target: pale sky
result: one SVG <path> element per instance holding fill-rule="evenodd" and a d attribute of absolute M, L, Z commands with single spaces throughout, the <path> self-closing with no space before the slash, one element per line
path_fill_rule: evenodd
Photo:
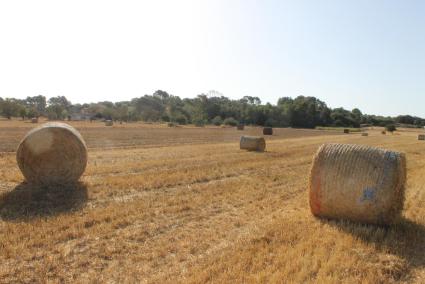
<path fill-rule="evenodd" d="M 120 101 L 153 93 L 157 88 L 182 97 L 191 97 L 213 90 L 235 99 L 247 95 L 260 97 L 263 102 L 276 103 L 279 97 L 304 95 L 318 97 L 331 107 L 360 108 L 364 113 L 388 115 L 409 114 L 425 117 L 425 48 L 425 1 L 336 0 L 332 1 L 309 0 L 275 1 L 224 0 L 116 1 L 27 1 L 0 1 L 0 97 L 12 97 L 23 98 L 40 94 L 49 97 L 63 95 L 73 102 Z"/>

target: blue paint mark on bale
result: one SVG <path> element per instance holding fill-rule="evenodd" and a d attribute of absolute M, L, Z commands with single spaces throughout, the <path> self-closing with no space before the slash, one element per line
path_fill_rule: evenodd
<path fill-rule="evenodd" d="M 360 202 L 370 201 L 374 201 L 376 196 L 375 193 L 376 193 L 376 189 L 372 188 L 368 188 L 364 189 L 362 197 L 360 198 Z"/>

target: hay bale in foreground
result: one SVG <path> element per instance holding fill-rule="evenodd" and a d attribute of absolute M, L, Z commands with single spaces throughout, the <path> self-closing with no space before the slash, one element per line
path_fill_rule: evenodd
<path fill-rule="evenodd" d="M 345 129 L 342 131 L 346 134 L 349 134 L 350 132 L 350 130 L 349 129 Z"/>
<path fill-rule="evenodd" d="M 262 152 L 264 151 L 266 146 L 265 141 L 266 140 L 262 137 L 250 136 L 242 136 L 240 140 L 240 149 L 244 150 L 253 151 L 257 151 Z"/>
<path fill-rule="evenodd" d="M 370 134 L 366 133 L 362 133 L 362 136 L 366 137 L 367 136 Z"/>
<path fill-rule="evenodd" d="M 85 142 L 79 132 L 74 128 L 69 125 L 62 123 L 47 123 L 28 132 L 19 145 L 17 151 L 17 163 L 25 178 L 29 183 L 46 185 L 57 184 L 65 184 L 75 182 L 78 180 L 85 170 L 87 162 L 87 150 Z"/>
<path fill-rule="evenodd" d="M 238 126 L 237 124 L 237 130 L 244 130 L 244 125 L 243 124 L 239 124 Z"/>
<path fill-rule="evenodd" d="M 404 188 L 406 177 L 406 169 L 405 154 L 367 146 L 338 144 L 325 144 L 320 147 L 314 158 L 310 176 L 310 188 L 309 194 L 311 211 L 314 215 L 329 218 L 344 219 L 373 224 L 392 224 L 399 218 L 404 202 Z"/>
<path fill-rule="evenodd" d="M 425 140 L 425 134 L 419 134 L 418 136 L 418 140 Z"/>
<path fill-rule="evenodd" d="M 31 119 L 31 123 L 36 123 L 34 124 L 38 123 L 38 118 L 36 117 L 32 118 Z"/>
<path fill-rule="evenodd" d="M 113 126 L 113 121 L 111 120 L 105 120 L 105 126 Z"/>
<path fill-rule="evenodd" d="M 263 135 L 273 135 L 273 128 L 271 127 L 264 127 L 263 130 Z"/>

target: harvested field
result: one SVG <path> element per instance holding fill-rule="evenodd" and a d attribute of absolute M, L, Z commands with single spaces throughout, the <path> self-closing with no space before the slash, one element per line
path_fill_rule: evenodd
<path fill-rule="evenodd" d="M 115 124 L 111 127 L 105 127 L 104 122 L 69 122 L 69 124 L 75 127 L 83 136 L 87 144 L 88 148 L 118 148 L 157 147 L 169 146 L 187 144 L 199 144 L 225 142 L 232 142 L 240 139 L 240 136 L 245 135 L 257 136 L 262 135 L 262 127 L 247 127 L 242 131 L 237 131 L 235 127 L 228 127 L 224 128 L 216 127 L 203 127 L 185 126 L 173 128 L 169 128 L 166 124 L 147 124 L 135 123 Z M 37 126 L 29 122 L 15 121 L 10 122 L 4 120 L 0 122 L 0 142 L 0 152 L 10 152 L 15 151 L 19 142 L 29 130 Z M 268 139 L 277 139 L 340 134 L 337 132 L 318 130 L 311 130 L 284 128 L 276 129 L 273 136 Z"/>
<path fill-rule="evenodd" d="M 380 129 L 370 130 L 368 140 L 359 134 L 341 135 L 328 131 L 285 129 L 274 129 L 274 135 L 266 137 L 267 149 L 264 153 L 250 152 L 239 150 L 240 135 L 261 135 L 263 129 L 246 127 L 243 132 L 232 128 L 197 128 L 185 127 L 169 128 L 164 125 L 125 124 L 106 127 L 100 123 L 73 123 L 85 138 L 89 148 L 89 163 L 80 183 L 71 188 L 46 192 L 21 183 L 23 178 L 16 164 L 14 151 L 26 131 L 34 126 L 30 123 L 1 121 L 0 126 L 0 148 L 0 279 L 5 282 L 143 282 L 150 283 L 259 282 L 380 283 L 403 282 L 423 283 L 425 279 L 425 144 L 417 140 L 418 132 L 409 131 L 383 136 Z M 406 200 L 403 223 L 393 227 L 380 227 L 317 219 L 311 215 L 308 200 L 308 178 L 313 155 L 321 144 L 326 142 L 364 144 L 405 152 L 407 160 Z"/>

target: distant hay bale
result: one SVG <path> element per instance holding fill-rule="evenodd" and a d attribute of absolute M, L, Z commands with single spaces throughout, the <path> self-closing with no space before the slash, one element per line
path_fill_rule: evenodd
<path fill-rule="evenodd" d="M 38 118 L 36 117 L 32 118 L 31 119 L 31 123 L 36 123 L 34 124 L 38 123 Z"/>
<path fill-rule="evenodd" d="M 271 127 L 264 127 L 263 130 L 263 135 L 273 135 L 273 128 Z"/>
<path fill-rule="evenodd" d="M 367 136 L 370 134 L 366 133 L 362 133 L 362 136 L 366 137 Z"/>
<path fill-rule="evenodd" d="M 425 134 L 421 134 L 419 135 L 418 136 L 418 140 L 425 140 Z"/>
<path fill-rule="evenodd" d="M 325 144 L 320 147 L 314 158 L 310 176 L 310 185 L 309 194 L 311 211 L 314 215 L 328 218 L 343 219 L 372 224 L 390 224 L 396 222 L 402 210 L 404 199 L 404 188 L 406 177 L 406 163 L 404 154 L 372 147 L 357 145 L 333 144 Z"/>
<path fill-rule="evenodd" d="M 240 149 L 244 150 L 253 151 L 263 152 L 265 150 L 266 144 L 265 145 L 265 140 L 263 137 L 249 136 L 242 136 L 240 140 Z"/>
<path fill-rule="evenodd" d="M 349 129 L 345 129 L 342 131 L 346 134 L 349 134 L 350 132 L 350 130 Z"/>
<path fill-rule="evenodd" d="M 105 126 L 113 126 L 113 121 L 111 120 L 105 120 Z"/>
<path fill-rule="evenodd" d="M 243 124 L 239 124 L 238 126 L 237 124 L 237 130 L 244 130 L 244 125 Z"/>
<path fill-rule="evenodd" d="M 17 151 L 17 162 L 19 167 L 27 182 L 34 184 L 50 185 L 53 184 L 64 184 L 76 182 L 85 170 L 87 162 L 87 150 L 86 145 L 82 137 L 78 131 L 69 125 L 62 123 L 47 123 L 28 132 L 19 145 Z"/>
<path fill-rule="evenodd" d="M 386 131 L 384 131 L 380 132 L 384 135 L 386 135 Z"/>

